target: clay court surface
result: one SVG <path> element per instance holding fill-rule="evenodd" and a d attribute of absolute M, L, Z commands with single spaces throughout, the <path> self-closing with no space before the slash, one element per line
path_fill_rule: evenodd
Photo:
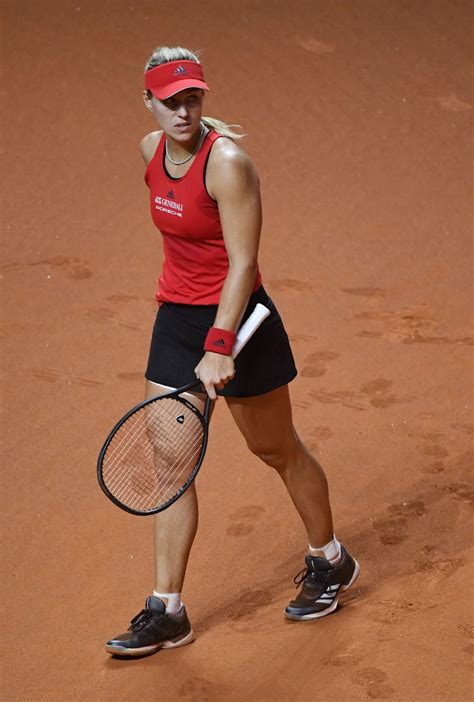
<path fill-rule="evenodd" d="M 473 695 L 469 670 L 472 561 L 470 541 L 472 415 L 470 234 L 471 2 L 450 0 L 299 0 L 294 3 L 264 0 L 158 2 L 129 0 L 3 0 L 4 119 L 3 296 L 3 614 L 4 669 L 2 698 L 5 702 L 216 701 L 390 700 L 396 702 L 466 702 Z M 138 142 L 154 126 L 141 101 L 143 65 L 155 45 L 178 44 L 201 50 L 210 89 L 204 113 L 245 126 L 245 145 L 261 174 L 265 217 L 260 262 L 265 284 L 285 319 L 300 373 L 291 386 L 296 427 L 328 471 L 338 536 L 362 563 L 361 577 L 336 614 L 317 622 L 289 622 L 282 617 L 307 546 L 304 531 L 278 477 L 248 452 L 222 400 L 217 405 L 206 462 L 198 479 L 201 519 L 183 596 L 197 637 L 193 645 L 133 661 L 114 660 L 103 651 L 103 642 L 124 629 L 153 588 L 152 521 L 120 512 L 100 493 L 95 476 L 96 455 L 110 426 L 143 395 L 143 373 L 155 310 L 154 289 L 161 262 L 160 237 L 151 224 Z"/>

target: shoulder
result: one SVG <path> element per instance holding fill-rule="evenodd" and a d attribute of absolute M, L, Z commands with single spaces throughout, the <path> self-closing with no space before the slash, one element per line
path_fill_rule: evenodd
<path fill-rule="evenodd" d="M 259 178 L 253 162 L 248 155 L 239 145 L 229 138 L 221 137 L 214 142 L 210 154 L 207 174 L 208 188 L 212 197 L 219 199 L 218 195 L 224 193 L 229 188 L 259 188 Z"/>
<path fill-rule="evenodd" d="M 143 158 L 146 164 L 150 162 L 154 155 L 159 142 L 163 133 L 162 130 L 151 132 L 144 137 L 140 142 L 140 150 Z"/>

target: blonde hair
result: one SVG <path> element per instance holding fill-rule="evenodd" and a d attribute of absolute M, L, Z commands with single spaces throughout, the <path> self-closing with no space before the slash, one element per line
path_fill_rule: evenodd
<path fill-rule="evenodd" d="M 153 52 L 145 66 L 145 72 L 155 67 L 171 61 L 188 60 L 201 64 L 195 53 L 183 47 L 158 47 Z M 234 139 L 241 139 L 246 135 L 237 132 L 232 128 L 236 127 L 241 129 L 240 125 L 229 125 L 218 119 L 204 116 L 200 119 L 206 127 L 215 131 L 221 135 Z"/>

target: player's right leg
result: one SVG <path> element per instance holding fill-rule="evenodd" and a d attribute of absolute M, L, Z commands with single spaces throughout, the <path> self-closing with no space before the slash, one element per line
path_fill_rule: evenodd
<path fill-rule="evenodd" d="M 191 642 L 194 637 L 184 606 L 181 602 L 181 593 L 190 551 L 197 530 L 198 520 L 198 505 L 194 482 L 181 497 L 167 509 L 154 516 L 155 550 L 155 589 L 153 595 L 147 598 L 144 609 L 133 618 L 127 631 L 106 642 L 106 650 L 110 653 L 121 656 L 137 656 L 152 653 L 161 648 L 168 648 L 181 646 Z M 169 388 L 148 381 L 146 387 L 146 399 L 168 392 Z M 203 412 L 204 400 L 202 395 L 186 393 L 187 398 Z"/>

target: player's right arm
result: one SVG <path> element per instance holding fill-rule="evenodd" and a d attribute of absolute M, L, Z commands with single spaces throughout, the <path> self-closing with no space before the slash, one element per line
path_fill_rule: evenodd
<path fill-rule="evenodd" d="M 155 131 L 148 134 L 141 140 L 140 145 L 140 149 L 141 153 L 146 165 L 150 162 L 153 157 L 163 132 L 160 129 L 159 131 Z"/>

